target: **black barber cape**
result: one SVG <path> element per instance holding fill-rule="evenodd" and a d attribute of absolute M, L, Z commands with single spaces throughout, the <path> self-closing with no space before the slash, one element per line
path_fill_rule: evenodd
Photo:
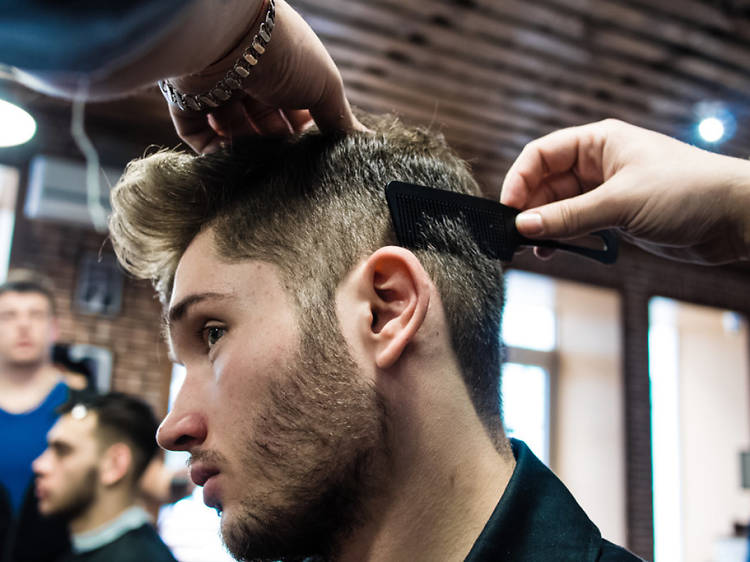
<path fill-rule="evenodd" d="M 539 460 L 522 441 L 511 439 L 512 450 L 517 464 L 506 489 L 489 520 L 464 562 L 596 562 L 637 562 L 642 560 L 626 550 L 603 539 L 598 529 L 588 517 L 559 479 Z"/>
<path fill-rule="evenodd" d="M 150 524 L 146 523 L 139 527 L 128 531 L 114 540 L 94 549 L 78 553 L 72 553 L 63 559 L 63 562 L 176 562 L 176 560 Z"/>

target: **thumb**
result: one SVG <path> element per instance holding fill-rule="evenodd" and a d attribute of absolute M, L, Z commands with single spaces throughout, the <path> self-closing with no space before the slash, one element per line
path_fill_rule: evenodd
<path fill-rule="evenodd" d="M 344 92 L 344 87 L 340 77 L 335 76 L 330 78 L 329 83 L 324 90 L 319 102 L 310 106 L 309 111 L 311 116 L 320 130 L 324 132 L 353 131 L 369 131 L 366 127 L 360 123 L 354 114 Z"/>
<path fill-rule="evenodd" d="M 564 199 L 522 212 L 516 218 L 516 226 L 520 234 L 532 238 L 547 238 L 562 239 L 583 236 L 595 231 L 614 226 L 620 226 L 617 221 L 623 214 L 619 204 L 611 199 L 606 199 L 607 185 L 613 180 L 609 180 L 597 188 L 575 197 Z"/>

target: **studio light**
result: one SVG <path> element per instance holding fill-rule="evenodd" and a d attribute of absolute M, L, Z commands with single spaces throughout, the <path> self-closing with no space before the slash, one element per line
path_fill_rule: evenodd
<path fill-rule="evenodd" d="M 692 134 L 692 142 L 712 150 L 718 150 L 720 145 L 733 137 L 737 127 L 737 122 L 730 107 L 722 101 L 706 100 L 698 103 L 694 106 L 694 128 Z"/>
<path fill-rule="evenodd" d="M 725 132 L 725 128 L 722 120 L 716 117 L 707 117 L 702 119 L 698 127 L 699 133 L 702 139 L 707 142 L 712 143 L 720 141 L 724 136 Z"/>
<path fill-rule="evenodd" d="M 0 147 L 6 147 L 18 145 L 25 143 L 33 137 L 36 131 L 36 123 L 33 117 L 24 110 L 17 106 L 4 100 L 0 99 Z"/>

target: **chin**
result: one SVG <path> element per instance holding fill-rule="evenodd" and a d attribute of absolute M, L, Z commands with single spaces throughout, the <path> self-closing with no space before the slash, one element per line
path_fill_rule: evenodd
<path fill-rule="evenodd" d="M 54 516 L 56 512 L 52 503 L 48 500 L 44 501 L 40 500 L 38 503 L 38 511 L 42 516 L 47 517 Z"/>
<path fill-rule="evenodd" d="M 45 517 L 49 517 L 51 515 L 51 511 L 50 509 L 46 504 L 39 502 L 38 505 L 38 510 L 41 515 Z"/>

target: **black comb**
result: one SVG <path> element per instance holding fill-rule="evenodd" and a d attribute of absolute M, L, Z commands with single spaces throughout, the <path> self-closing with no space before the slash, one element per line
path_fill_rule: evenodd
<path fill-rule="evenodd" d="M 606 264 L 615 263 L 618 254 L 617 237 L 612 231 L 606 230 L 591 233 L 603 241 L 604 249 L 589 248 L 546 239 L 530 239 L 521 235 L 515 227 L 515 218 L 520 210 L 484 198 L 396 181 L 391 181 L 386 188 L 386 196 L 399 245 L 411 248 L 420 248 L 434 241 L 425 239 L 426 223 L 436 219 L 444 218 L 461 220 L 469 230 L 473 239 L 483 253 L 492 258 L 510 263 L 515 252 L 522 246 L 540 246 L 572 252 Z"/>

